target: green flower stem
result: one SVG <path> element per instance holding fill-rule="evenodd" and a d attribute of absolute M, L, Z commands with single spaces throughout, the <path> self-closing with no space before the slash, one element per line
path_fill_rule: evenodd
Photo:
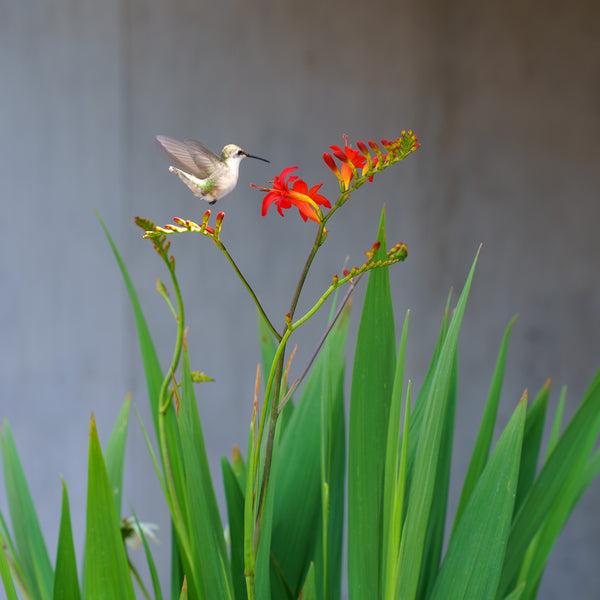
<path fill-rule="evenodd" d="M 280 341 L 282 337 L 280 333 L 275 328 L 267 316 L 260 302 L 253 289 L 240 270 L 235 261 L 221 240 L 215 237 L 212 237 L 214 243 L 224 254 L 245 287 L 250 294 L 260 313 L 271 331 L 277 340 Z"/>
<path fill-rule="evenodd" d="M 292 332 L 292 329 L 286 329 L 275 355 L 271 368 L 265 391 L 263 406 L 260 417 L 257 442 L 257 449 L 255 460 L 257 464 L 260 457 L 260 450 L 265 423 L 267 402 L 272 389 L 273 397 L 270 414 L 269 427 L 261 487 L 256 517 L 256 522 L 253 537 L 253 547 L 256 554 L 259 541 L 268 482 L 272 460 L 274 438 L 278 413 L 278 409 L 285 351 L 287 342 Z"/>
<path fill-rule="evenodd" d="M 265 408 L 272 388 L 274 391 L 271 406 L 262 481 L 257 510 L 255 529 L 253 537 L 253 546 L 256 552 L 259 542 L 266 495 L 271 469 L 274 440 L 278 415 L 278 409 L 281 392 L 281 385 L 287 340 L 291 334 L 289 323 L 294 315 L 301 292 L 311 265 L 318 250 L 322 243 L 322 237 L 325 225 L 321 222 L 314 242 L 306 261 L 293 297 L 282 337 L 278 338 L 280 342 L 273 361 L 266 388 L 260 422 L 257 448 L 260 448 L 264 427 L 264 422 L 266 414 Z"/>
<path fill-rule="evenodd" d="M 321 240 L 324 229 L 324 223 L 325 219 L 324 218 L 319 227 L 315 241 L 310 251 L 302 272 L 291 303 L 289 313 L 291 320 L 293 318 L 301 292 L 311 265 L 318 250 L 321 244 Z"/>
<path fill-rule="evenodd" d="M 289 326 L 289 330 L 293 332 L 293 331 L 306 322 L 309 318 L 313 316 L 328 298 L 335 290 L 349 280 L 357 275 L 345 277 L 334 284 L 331 284 L 322 296 L 318 300 L 314 306 L 298 320 Z"/>
<path fill-rule="evenodd" d="M 255 594 L 254 577 L 255 575 L 255 551 L 253 545 L 253 537 L 254 519 L 253 504 L 250 499 L 253 497 L 255 487 L 254 483 L 257 471 L 257 460 L 258 448 L 256 444 L 255 434 L 256 414 L 256 405 L 253 410 L 250 428 L 251 443 L 250 448 L 251 455 L 248 460 L 249 468 L 246 484 L 244 510 L 244 565 L 247 593 L 248 600 L 255 600 Z"/>
<path fill-rule="evenodd" d="M 191 548 L 186 533 L 184 520 L 177 496 L 168 448 L 165 425 L 165 414 L 171 403 L 171 395 L 167 393 L 169 383 L 173 377 L 180 359 L 184 336 L 184 308 L 180 288 L 175 274 L 174 265 L 170 262 L 166 252 L 159 252 L 166 264 L 170 274 L 177 300 L 178 312 L 176 317 L 177 325 L 177 334 L 173 358 L 160 388 L 158 405 L 159 409 L 159 442 L 165 475 L 165 481 L 168 492 L 167 499 L 170 509 L 173 522 L 184 551 L 190 560 L 191 557 Z"/>
<path fill-rule="evenodd" d="M 144 585 L 139 573 L 135 567 L 128 555 L 127 559 L 129 568 L 133 575 L 143 595 L 146 600 L 151 600 L 149 594 Z"/>
<path fill-rule="evenodd" d="M 316 348 L 311 356 L 307 365 L 302 373 L 294 382 L 279 405 L 278 410 L 280 410 L 282 405 L 284 404 L 298 387 L 310 369 L 314 361 L 318 355 L 327 337 L 340 316 L 354 289 L 362 277 L 362 273 L 352 279 L 349 287 L 345 295 L 326 329 L 318 343 Z"/>

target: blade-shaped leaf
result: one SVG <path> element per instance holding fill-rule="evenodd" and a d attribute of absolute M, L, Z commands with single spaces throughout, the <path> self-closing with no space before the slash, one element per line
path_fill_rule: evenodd
<path fill-rule="evenodd" d="M 226 457 L 222 457 L 221 461 L 228 516 L 231 553 L 231 564 L 232 578 L 234 590 L 234 596 L 236 600 L 245 600 L 247 597 L 246 584 L 244 573 L 243 539 L 244 533 L 244 499 L 243 488 L 240 487 L 240 483 Z"/>
<path fill-rule="evenodd" d="M 101 450 L 93 414 L 90 424 L 87 503 L 86 533 L 84 567 L 84 587 L 86 600 L 113 598 L 136 600 L 126 553 L 120 529 L 119 518 L 116 511 L 113 494 Z"/>
<path fill-rule="evenodd" d="M 121 515 L 121 504 L 123 471 L 125 450 L 127 435 L 129 414 L 131 403 L 131 397 L 129 394 L 125 400 L 113 429 L 105 450 L 105 458 L 107 471 L 110 483 L 113 490 L 117 514 Z"/>
<path fill-rule="evenodd" d="M 111 247 L 123 276 L 134 313 L 146 380 L 151 411 L 157 439 L 161 439 L 161 433 L 159 429 L 159 397 L 164 378 L 152 338 L 136 292 L 129 274 L 114 242 L 100 215 L 96 213 L 103 230 Z M 162 416 L 164 428 L 162 442 L 166 449 L 160 453 L 164 461 L 165 451 L 170 458 L 169 468 L 178 496 L 182 497 L 184 488 L 183 461 L 181 457 L 181 447 L 178 428 L 174 408 L 170 407 Z M 181 556 L 175 544 L 172 548 L 172 559 L 171 572 L 179 591 Z M 190 587 L 194 588 L 193 581 Z"/>
<path fill-rule="evenodd" d="M 520 600 L 523 596 L 524 590 L 525 592 L 525 584 L 524 582 L 521 584 L 512 592 L 505 597 L 504 600 Z"/>
<path fill-rule="evenodd" d="M 471 268 L 443 343 L 424 405 L 422 426 L 418 434 L 416 453 L 409 493 L 407 514 L 401 542 L 400 555 L 399 596 L 404 599 L 411 600 L 415 597 L 417 589 L 425 545 L 438 468 L 440 450 L 446 418 L 447 405 L 454 367 L 458 337 L 477 260 L 477 255 Z"/>
<path fill-rule="evenodd" d="M 509 541 L 499 589 L 499 596 L 504 595 L 513 587 L 528 547 L 544 522 L 564 487 L 568 485 L 574 470 L 578 470 L 587 460 L 597 438 L 600 425 L 600 370 L 594 378 L 587 391 L 579 408 L 564 431 L 542 469 L 514 520 Z"/>
<path fill-rule="evenodd" d="M 515 514 L 519 510 L 533 483 L 535 477 L 540 450 L 548 400 L 550 391 L 550 380 L 548 380 L 537 395 L 530 407 L 527 414 L 519 474 L 519 479 L 517 489 L 517 497 L 515 503 Z"/>
<path fill-rule="evenodd" d="M 62 506 L 58 546 L 56 558 L 56 567 L 54 579 L 54 586 L 53 599 L 68 598 L 73 600 L 77 600 L 81 597 L 79 584 L 74 545 L 73 540 L 68 496 L 66 484 L 63 479 L 62 486 Z"/>
<path fill-rule="evenodd" d="M 52 596 L 52 591 L 54 575 L 33 502 L 19 458 L 17 450 L 8 422 L 4 420 L 4 431 L 0 435 L 0 440 L 7 496 L 19 565 L 25 584 L 33 597 L 49 600 Z"/>
<path fill-rule="evenodd" d="M 352 377 L 349 434 L 348 477 L 348 574 L 349 596 L 353 600 L 379 597 L 380 575 L 379 567 L 382 554 L 383 485 L 388 423 L 396 360 L 394 319 L 388 269 L 380 268 L 370 272 L 358 332 Z M 382 213 L 377 239 L 381 244 L 374 260 L 385 258 L 385 212 Z"/>
<path fill-rule="evenodd" d="M 148 566 L 152 581 L 155 600 L 162 600 L 162 594 L 158 575 L 155 564 L 143 527 L 140 523 L 135 513 L 132 509 L 132 513 L 143 545 Z"/>
<path fill-rule="evenodd" d="M 408 426 L 410 415 L 409 392 L 407 392 L 407 400 L 405 412 L 404 431 L 407 434 L 402 436 L 402 450 L 400 450 L 400 435 L 404 370 L 409 312 L 407 311 L 401 334 L 392 395 L 387 441 L 384 489 L 384 523 L 389 524 L 384 529 L 384 548 L 382 564 L 382 579 L 381 583 L 385 598 L 392 598 L 396 586 L 397 568 L 397 553 L 400 543 L 401 521 L 404 503 L 406 456 L 409 436 Z"/>
<path fill-rule="evenodd" d="M 458 357 L 456 354 L 448 388 L 448 395 L 445 401 L 446 407 L 442 432 L 435 484 L 429 520 L 426 533 L 422 564 L 417 593 L 418 597 L 426 597 L 432 585 L 439 568 L 443 544 L 447 510 L 455 419 L 458 381 Z"/>
<path fill-rule="evenodd" d="M 332 494 L 329 498 L 332 510 L 338 512 L 328 525 L 327 538 L 331 551 L 328 555 L 328 581 L 333 584 L 331 577 L 335 577 L 338 582 L 341 556 L 341 525 L 343 517 L 343 495 L 338 493 L 344 489 L 344 421 L 343 398 L 344 350 L 349 318 L 349 308 L 345 308 L 330 333 L 308 376 L 287 424 L 282 430 L 276 468 L 271 469 L 276 483 L 271 550 L 281 572 L 296 596 L 300 591 L 310 564 L 318 555 L 323 559 L 321 544 L 322 528 L 322 477 L 326 477 Z M 315 575 L 318 582 L 323 580 L 323 562 L 315 564 Z M 272 583 L 272 597 L 277 597 L 279 579 L 273 572 Z"/>
<path fill-rule="evenodd" d="M 185 499 L 187 526 L 191 541 L 193 566 L 199 592 L 207 599 L 232 598 L 233 592 L 229 562 L 224 538 L 223 529 L 212 482 L 201 423 L 197 407 L 186 344 L 184 342 L 182 366 L 182 383 L 179 413 L 179 423 L 186 480 Z"/>
<path fill-rule="evenodd" d="M 7 600 L 18 600 L 17 593 L 12 578 L 11 569 L 5 549 L 5 541 L 2 535 L 0 535 L 0 576 L 2 580 L 5 593 L 6 593 Z"/>
<path fill-rule="evenodd" d="M 303 600 L 317 600 L 318 596 L 317 595 L 315 580 L 315 572 L 314 565 L 312 562 L 308 571 L 304 585 L 302 589 L 301 598 Z"/>
<path fill-rule="evenodd" d="M 455 529 L 479 477 L 487 461 L 494 431 L 504 374 L 508 344 L 511 331 L 517 316 L 515 315 L 508 324 L 504 334 L 491 383 L 483 416 L 464 482 L 454 521 L 453 529 Z"/>
<path fill-rule="evenodd" d="M 163 379 L 163 375 L 153 341 L 136 292 L 129 274 L 114 242 L 108 230 L 99 213 L 95 213 L 105 234 L 121 270 L 134 312 L 141 352 L 143 360 L 152 415 L 156 434 L 158 438 L 158 411 L 159 393 Z"/>
<path fill-rule="evenodd" d="M 458 525 L 451 538 L 448 549 L 431 595 L 431 600 L 444 600 L 448 598 L 469 600 L 475 598 L 479 600 L 493 599 L 496 593 L 509 532 L 516 493 L 522 442 L 526 413 L 526 400 L 522 399 L 505 430 L 501 436 L 475 487 Z"/>

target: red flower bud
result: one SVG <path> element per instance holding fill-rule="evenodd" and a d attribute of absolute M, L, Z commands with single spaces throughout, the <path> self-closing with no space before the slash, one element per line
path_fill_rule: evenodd
<path fill-rule="evenodd" d="M 361 152 L 361 153 L 367 157 L 370 157 L 370 154 L 366 145 L 361 141 L 357 141 L 357 145 Z"/>
<path fill-rule="evenodd" d="M 333 158 L 330 154 L 326 152 L 326 153 L 323 154 L 323 159 L 324 161 L 331 170 L 335 173 L 335 172 L 339 172 L 339 170 Z"/>

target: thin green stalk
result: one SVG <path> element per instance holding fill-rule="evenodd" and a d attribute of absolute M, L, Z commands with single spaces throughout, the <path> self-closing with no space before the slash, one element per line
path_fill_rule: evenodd
<path fill-rule="evenodd" d="M 310 251 L 302 272 L 291 303 L 289 312 L 290 320 L 293 318 L 300 295 L 302 289 L 306 279 L 308 272 L 316 254 L 322 242 L 322 236 L 324 228 L 323 221 L 319 227 L 315 241 Z"/>
<path fill-rule="evenodd" d="M 294 294 L 286 320 L 284 331 L 271 368 L 271 375 L 273 371 L 273 365 L 276 365 L 275 382 L 269 420 L 269 427 L 261 487 L 259 498 L 253 544 L 256 551 L 259 542 L 264 506 L 271 468 L 273 448 L 281 389 L 286 343 L 292 331 L 290 325 L 297 306 L 298 301 L 310 267 L 321 244 L 324 226 L 321 222 L 315 240 L 307 258 Z M 265 416 L 263 411 L 261 418 L 261 425 L 259 429 L 259 444 L 256 448 L 260 448 Z M 269 396 L 271 388 L 268 384 L 265 393 L 265 403 Z"/>
<path fill-rule="evenodd" d="M 177 325 L 177 334 L 174 352 L 170 367 L 165 376 L 160 390 L 158 403 L 159 411 L 159 442 L 165 475 L 165 482 L 168 490 L 167 501 L 170 509 L 173 522 L 184 551 L 190 560 L 191 557 L 191 549 L 184 525 L 183 515 L 178 501 L 168 448 L 165 424 L 166 413 L 171 403 L 170 394 L 166 400 L 168 385 L 172 378 L 180 360 L 184 337 L 184 307 L 180 288 L 174 271 L 174 267 L 171 263 L 166 252 L 159 253 L 168 267 L 177 300 L 178 312 L 176 317 Z"/>
<path fill-rule="evenodd" d="M 254 550 L 257 551 L 259 542 L 263 515 L 267 489 L 267 485 L 270 474 L 276 425 L 278 413 L 277 409 L 279 402 L 279 392 L 281 384 L 286 343 L 292 331 L 288 330 L 282 339 L 280 357 L 276 364 L 275 383 L 269 421 L 269 428 L 265 453 L 265 460 L 261 487 L 257 511 L 255 529 L 253 539 Z M 260 454 L 260 445 L 257 445 L 257 461 Z M 263 429 L 259 427 L 259 440 L 261 440 Z M 261 422 L 264 427 L 264 415 L 261 415 Z M 267 393 L 265 398 L 269 398 Z"/>
<path fill-rule="evenodd" d="M 150 600 L 150 596 L 144 585 L 139 573 L 131 561 L 132 560 L 128 557 L 127 561 L 130 569 L 144 597 L 148 600 Z"/>
<path fill-rule="evenodd" d="M 282 405 L 284 404 L 298 387 L 310 369 L 314 361 L 318 355 L 324 343 L 351 296 L 354 289 L 363 275 L 361 274 L 352 280 L 347 292 L 341 302 L 329 324 L 317 345 L 309 361 L 301 375 L 295 380 L 277 409 L 280 410 Z"/>
<path fill-rule="evenodd" d="M 244 564 L 246 584 L 248 600 L 255 600 L 254 578 L 255 564 L 255 551 L 253 545 L 253 533 L 254 521 L 253 504 L 251 500 L 253 498 L 257 466 L 256 456 L 257 452 L 255 427 L 256 423 L 256 402 L 252 414 L 250 429 L 250 434 L 251 438 L 249 447 L 251 456 L 248 459 L 248 472 L 246 484 L 244 510 Z"/>
<path fill-rule="evenodd" d="M 244 276 L 231 255 L 222 242 L 218 239 L 212 238 L 215 244 L 224 254 L 236 273 L 251 296 L 258 310 L 264 319 L 267 325 L 277 340 L 280 341 L 282 336 L 275 328 L 267 316 L 260 302 L 253 289 Z"/>

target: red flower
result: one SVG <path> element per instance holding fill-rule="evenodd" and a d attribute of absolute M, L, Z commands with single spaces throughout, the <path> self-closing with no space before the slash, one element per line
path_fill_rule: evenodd
<path fill-rule="evenodd" d="M 342 162 L 341 169 L 341 173 L 329 152 L 324 154 L 323 158 L 326 163 L 338 178 L 347 188 L 354 175 L 353 173 L 354 169 L 363 169 L 367 162 L 366 158 L 357 150 L 350 147 L 347 142 L 347 136 L 344 136 L 345 145 L 343 149 L 336 145 L 329 146 L 333 151 L 333 156 Z"/>
<path fill-rule="evenodd" d="M 318 205 L 330 208 L 330 202 L 323 196 L 317 193 L 322 184 L 315 185 L 309 190 L 307 184 L 295 175 L 289 175 L 299 167 L 288 167 L 282 171 L 280 175 L 275 177 L 273 181 L 273 188 L 266 188 L 252 184 L 252 186 L 267 193 L 263 200 L 262 215 L 265 216 L 270 205 L 275 202 L 278 212 L 283 216 L 283 209 L 289 209 L 293 204 L 297 207 L 304 222 L 308 219 L 321 223 L 321 212 Z"/>

